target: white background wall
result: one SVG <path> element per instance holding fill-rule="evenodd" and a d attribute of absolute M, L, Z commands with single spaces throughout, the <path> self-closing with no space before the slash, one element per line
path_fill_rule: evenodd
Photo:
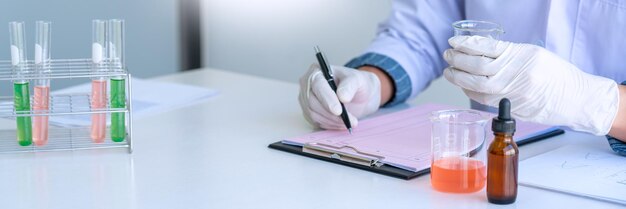
<path fill-rule="evenodd" d="M 377 24 L 386 18 L 391 8 L 391 0 L 245 0 L 203 0 L 203 61 L 205 66 L 278 79 L 290 82 L 297 82 L 299 78 L 315 60 L 313 46 L 319 45 L 326 54 L 332 64 L 343 65 L 352 58 L 361 54 L 375 35 Z M 459 89 L 451 85 L 444 79 L 437 79 L 431 87 L 413 102 L 426 102 L 422 97 L 428 97 L 430 102 L 437 102 L 464 106 L 468 107 L 469 102 Z"/>

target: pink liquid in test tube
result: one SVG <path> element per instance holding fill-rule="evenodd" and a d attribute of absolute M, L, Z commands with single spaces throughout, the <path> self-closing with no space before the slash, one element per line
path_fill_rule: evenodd
<path fill-rule="evenodd" d="M 38 146 L 42 146 L 46 144 L 48 140 L 48 116 L 34 116 L 33 119 L 33 139 L 34 143 Z M 49 86 L 35 86 L 34 90 L 33 109 L 34 113 L 46 113 L 49 109 Z"/>
<path fill-rule="evenodd" d="M 107 80 L 92 80 L 92 97 L 91 106 L 92 110 L 102 109 L 106 108 L 107 99 L 106 96 L 107 84 Z M 92 115 L 91 136 L 94 142 L 99 143 L 103 142 L 105 138 L 106 130 L 106 113 L 97 113 Z"/>

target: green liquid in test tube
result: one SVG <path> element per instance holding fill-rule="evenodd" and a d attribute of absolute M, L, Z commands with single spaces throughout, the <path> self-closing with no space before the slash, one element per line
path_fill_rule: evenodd
<path fill-rule="evenodd" d="M 107 48 L 109 60 L 112 62 L 112 70 L 116 71 L 125 69 L 124 58 L 124 20 L 113 19 L 108 21 L 107 25 L 109 34 L 109 44 Z M 120 76 L 117 76 L 110 79 L 110 106 L 113 108 L 126 108 L 126 82 L 124 77 Z M 111 139 L 115 142 L 121 142 L 125 140 L 126 134 L 126 127 L 125 112 L 116 112 L 111 114 Z"/>
<path fill-rule="evenodd" d="M 110 103 L 112 108 L 125 108 L 126 99 L 125 86 L 125 79 L 116 79 L 114 78 L 110 80 L 111 103 Z M 117 112 L 115 113 L 111 113 L 111 137 L 114 142 L 120 142 L 124 140 L 126 134 L 125 125 L 125 113 L 121 112 Z"/>
<path fill-rule="evenodd" d="M 26 114 L 30 113 L 30 101 L 29 84 L 27 80 L 23 79 L 23 74 L 25 70 L 26 58 L 25 45 L 24 22 L 10 22 L 9 27 L 11 47 L 11 60 L 13 75 L 16 79 L 14 81 L 14 108 L 18 115 L 25 113 L 20 113 L 20 111 L 27 111 Z M 32 145 L 32 125 L 30 116 L 19 116 L 16 118 L 17 126 L 17 138 L 19 145 L 24 146 Z"/>
<path fill-rule="evenodd" d="M 17 81 L 14 85 L 14 105 L 16 111 L 30 111 L 30 103 L 29 84 L 28 82 L 22 83 L 17 83 Z M 17 135 L 18 143 L 22 146 L 26 146 L 31 145 L 32 141 L 32 128 L 31 117 L 17 117 Z"/>

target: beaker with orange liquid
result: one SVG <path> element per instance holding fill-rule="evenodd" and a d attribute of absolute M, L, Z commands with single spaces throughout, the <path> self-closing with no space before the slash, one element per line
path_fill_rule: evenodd
<path fill-rule="evenodd" d="M 473 110 L 445 110 L 433 112 L 431 116 L 432 127 L 431 136 L 432 143 L 431 144 L 432 157 L 431 164 L 431 183 L 433 188 L 441 192 L 464 193 L 470 193 L 482 190 L 485 186 L 486 182 L 486 160 L 485 145 L 486 131 L 485 126 L 488 121 L 488 116 L 481 112 Z"/>

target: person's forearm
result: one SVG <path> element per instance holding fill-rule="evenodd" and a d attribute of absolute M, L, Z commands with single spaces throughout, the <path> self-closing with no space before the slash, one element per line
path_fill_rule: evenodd
<path fill-rule="evenodd" d="M 620 85 L 619 88 L 619 100 L 620 98 L 619 104 L 618 111 L 615 119 L 609 132 L 609 135 L 621 141 L 626 142 L 626 86 Z"/>
<path fill-rule="evenodd" d="M 380 107 L 390 101 L 393 96 L 395 92 L 394 85 L 392 78 L 386 73 L 382 70 L 376 67 L 370 66 L 363 66 L 358 69 L 361 70 L 371 72 L 375 74 L 378 78 L 380 80 L 381 88 L 381 94 Z"/>

